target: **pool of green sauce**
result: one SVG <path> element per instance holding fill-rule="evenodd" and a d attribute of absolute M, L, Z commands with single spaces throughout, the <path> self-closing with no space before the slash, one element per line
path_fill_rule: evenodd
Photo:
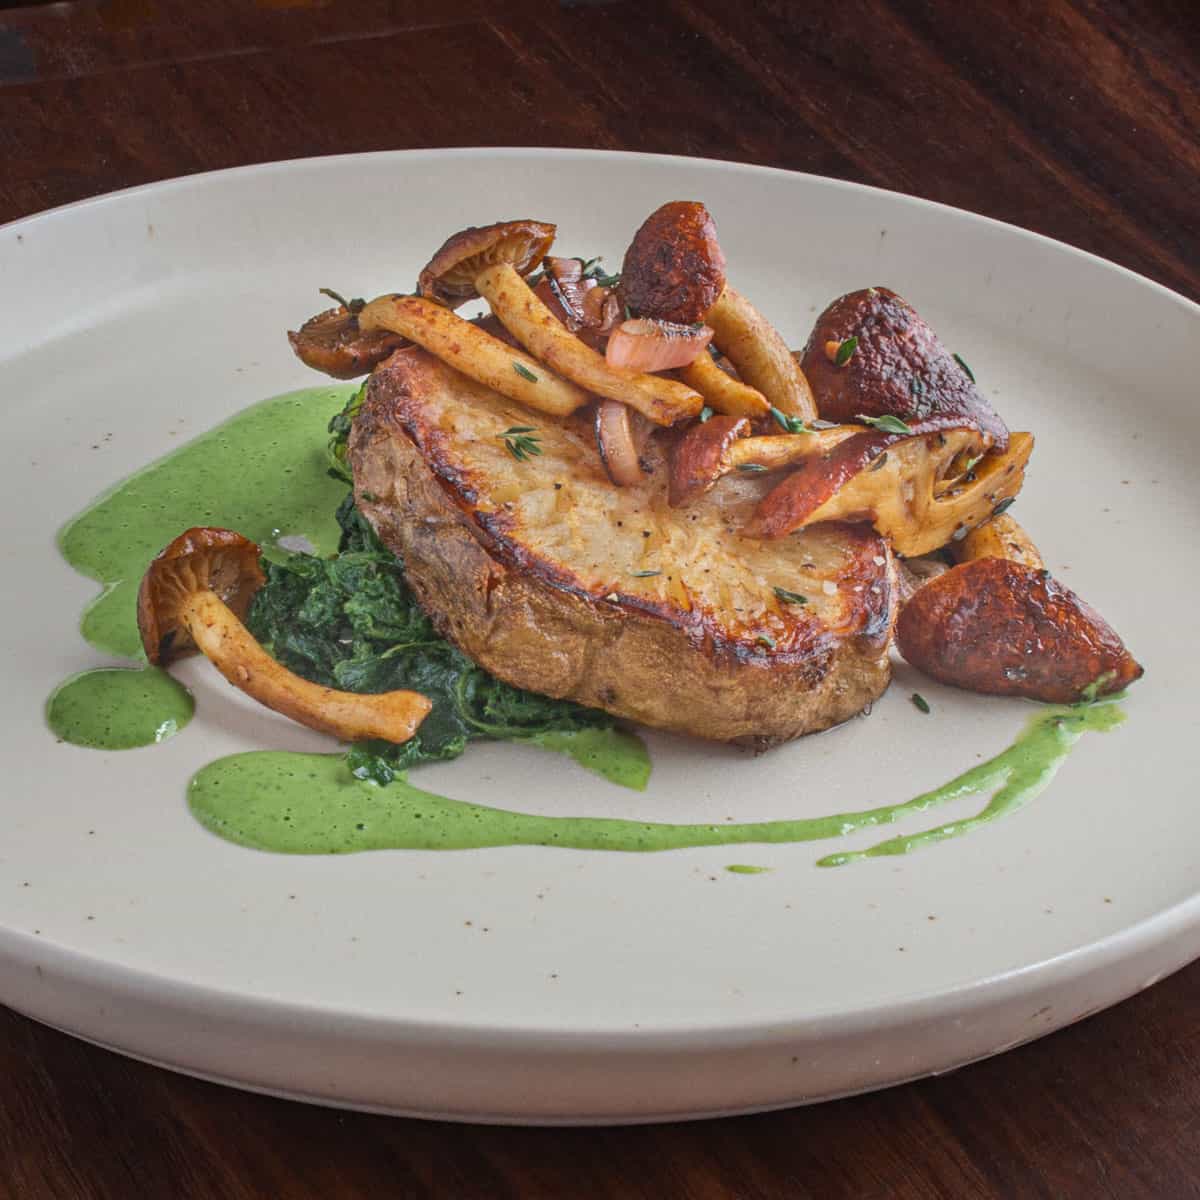
<path fill-rule="evenodd" d="M 671 824 L 586 816 L 548 816 L 460 801 L 427 792 L 400 778 L 385 787 L 353 777 L 343 756 L 261 750 L 222 758 L 199 771 L 189 784 L 189 807 L 200 823 L 224 839 L 259 850 L 299 854 L 326 854 L 385 849 L 456 850 L 520 844 L 628 852 L 653 852 L 701 846 L 804 842 L 836 839 L 974 795 L 988 798 L 975 815 L 819 859 L 819 866 L 838 866 L 871 857 L 905 854 L 928 844 L 962 835 L 1021 808 L 1045 789 L 1083 732 L 1108 732 L 1125 718 L 1112 701 L 1068 707 L 1041 707 L 1011 746 L 932 791 L 889 805 L 816 817 L 749 823 Z M 304 536 L 319 555 L 335 552 L 339 534 L 333 515 L 345 486 L 326 475 L 327 420 L 344 404 L 352 388 L 321 387 L 284 395 L 252 407 L 113 488 L 61 530 L 59 545 L 68 562 L 104 588 L 84 613 L 80 631 L 96 649 L 129 659 L 142 658 L 136 625 L 136 588 L 152 556 L 187 527 L 201 524 L 235 528 L 275 555 L 280 536 Z M 193 708 L 190 695 L 164 672 L 146 667 L 85 672 L 61 684 L 47 703 L 47 721 L 60 739 L 107 750 L 159 742 L 185 726 Z M 569 756 L 609 781 L 641 791 L 651 768 L 642 740 L 616 730 L 584 730 L 536 734 L 528 742 Z M 731 863 L 732 874 L 759 874 L 770 868 Z"/>
<path fill-rule="evenodd" d="M 190 721 L 194 708 L 191 694 L 167 673 L 154 667 L 136 668 L 100 668 L 82 672 L 59 684 L 47 702 L 46 719 L 51 729 L 60 740 L 87 747 L 109 750 L 128 749 L 158 743 L 175 734 Z"/>
<path fill-rule="evenodd" d="M 225 839 L 254 849 L 295 854 L 326 854 L 385 849 L 454 850 L 520 845 L 628 852 L 654 852 L 692 847 L 760 843 L 793 843 L 834 839 L 865 828 L 888 825 L 904 817 L 971 795 L 991 794 L 991 799 L 975 816 L 879 843 L 864 850 L 831 854 L 819 860 L 820 866 L 839 866 L 863 858 L 905 853 L 932 842 L 957 836 L 1019 809 L 1045 788 L 1084 731 L 1108 731 L 1124 718 L 1117 705 L 1108 703 L 1074 708 L 1048 708 L 1032 718 L 1025 730 L 1008 749 L 934 790 L 896 804 L 817 817 L 763 822 L 708 824 L 671 824 L 586 816 L 546 816 L 458 801 L 421 790 L 404 779 L 383 787 L 354 779 L 339 756 L 255 751 L 223 758 L 202 769 L 191 781 L 188 798 L 192 812 L 204 826 Z M 736 863 L 730 870 L 745 874 L 763 870 Z"/>

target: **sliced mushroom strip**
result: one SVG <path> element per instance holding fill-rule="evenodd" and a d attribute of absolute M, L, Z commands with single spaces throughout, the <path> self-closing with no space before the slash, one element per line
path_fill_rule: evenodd
<path fill-rule="evenodd" d="M 630 486 L 643 480 L 647 474 L 641 463 L 640 454 L 652 426 L 639 413 L 616 401 L 604 400 L 597 405 L 594 423 L 594 429 L 600 458 L 612 482 L 619 486 Z"/>
<path fill-rule="evenodd" d="M 387 329 L 404 335 L 450 366 L 499 393 L 537 411 L 565 417 L 592 399 L 583 389 L 555 375 L 542 364 L 441 305 L 422 297 L 397 295 L 376 298 L 360 313 L 360 324 L 367 329 Z"/>
<path fill-rule="evenodd" d="M 1001 558 L 987 557 L 958 565 L 921 587 L 902 610 L 897 626 L 898 646 L 905 659 L 922 672 L 943 683 L 982 693 L 1016 696 L 1057 703 L 1072 703 L 1085 697 L 1092 686 L 1097 694 L 1115 693 L 1142 676 L 1143 670 L 1101 615 L 1043 570 Z"/>
<path fill-rule="evenodd" d="M 809 459 L 827 455 L 843 442 L 863 435 L 862 426 L 840 426 L 801 434 L 749 436 L 751 428 L 748 418 L 723 415 L 691 427 L 672 450 L 669 501 L 674 506 L 685 504 L 705 493 L 722 477 L 734 472 L 757 474 L 781 469 Z"/>
<path fill-rule="evenodd" d="M 1037 548 L 1028 534 L 1016 520 L 1006 513 L 1000 513 L 971 531 L 964 539 L 952 545 L 951 550 L 956 561 L 960 563 L 988 557 L 1005 559 L 1036 570 L 1044 569 L 1044 562 Z"/>
<path fill-rule="evenodd" d="M 721 368 L 709 353 L 699 355 L 693 362 L 679 369 L 680 378 L 702 395 L 706 404 L 717 412 L 733 416 L 755 419 L 769 415 L 770 406 L 761 392 L 738 380 Z"/>
<path fill-rule="evenodd" d="M 681 382 L 654 375 L 621 370 L 608 365 L 604 357 L 572 334 L 562 325 L 510 265 L 500 264 L 483 270 L 475 279 L 479 293 L 488 301 L 494 313 L 523 346 L 553 371 L 598 396 L 628 404 L 658 425 L 668 425 L 698 414 L 704 404 L 701 395 Z"/>
<path fill-rule="evenodd" d="M 1018 493 L 1034 443 L 1031 434 L 1014 433 L 1004 454 L 990 454 L 977 465 L 974 480 L 939 494 L 937 486 L 959 453 L 982 454 L 981 435 L 976 429 L 938 428 L 933 420 L 904 434 L 868 433 L 844 441 L 828 456 L 807 462 L 777 485 L 760 503 L 747 534 L 767 538 L 782 537 L 801 527 L 825 521 L 869 521 L 878 532 L 890 538 L 895 550 L 908 558 L 924 555 L 962 537 L 991 516 L 997 507 Z"/>
<path fill-rule="evenodd" d="M 806 375 L 779 333 L 747 299 L 727 285 L 720 297 L 703 319 L 714 331 L 714 343 L 735 366 L 742 381 L 759 391 L 769 403 L 785 414 L 810 422 L 818 417 L 817 407 Z"/>
<path fill-rule="evenodd" d="M 416 692 L 397 691 L 375 694 L 354 694 L 323 687 L 295 675 L 267 654 L 241 622 L 253 597 L 264 581 L 257 545 L 234 531 L 198 526 L 177 537 L 151 563 L 140 585 L 137 610 L 139 630 L 149 662 L 164 665 L 183 655 L 199 649 L 231 684 L 270 708 L 302 724 L 346 741 L 380 738 L 398 744 L 409 740 L 430 710 L 430 700 Z"/>

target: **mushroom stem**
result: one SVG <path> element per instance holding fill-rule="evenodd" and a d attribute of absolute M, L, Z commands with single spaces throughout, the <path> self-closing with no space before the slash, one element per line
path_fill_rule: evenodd
<path fill-rule="evenodd" d="M 681 382 L 660 376 L 619 370 L 608 365 L 605 358 L 567 330 L 509 263 L 499 263 L 484 269 L 475 277 L 475 288 L 489 303 L 496 316 L 522 345 L 553 371 L 599 397 L 620 401 L 634 408 L 656 424 L 667 425 L 698 414 L 704 404 L 701 395 Z"/>
<path fill-rule="evenodd" d="M 179 619 L 198 647 L 229 682 L 259 702 L 304 725 L 347 742 L 378 738 L 398 744 L 409 740 L 431 708 L 431 702 L 419 693 L 401 690 L 377 694 L 353 694 L 322 687 L 292 673 L 267 654 L 233 612 L 213 591 L 207 589 L 189 594 L 179 606 Z"/>
<path fill-rule="evenodd" d="M 495 391 L 530 408 L 555 416 L 566 416 L 592 399 L 583 389 L 555 375 L 543 365 L 436 302 L 415 296 L 396 295 L 379 297 L 367 305 L 359 316 L 360 327 L 366 330 L 387 329 L 404 335 L 450 366 Z M 578 340 L 564 331 L 564 336 L 573 341 Z"/>
<path fill-rule="evenodd" d="M 720 368 L 709 353 L 702 353 L 696 359 L 678 370 L 681 379 L 701 394 L 708 405 L 718 412 L 728 415 L 753 419 L 768 416 L 770 406 L 761 392 L 736 379 Z"/>
<path fill-rule="evenodd" d="M 806 433 L 769 435 L 745 438 L 733 444 L 730 449 L 728 470 L 733 470 L 753 465 L 771 471 L 826 454 L 839 444 L 864 432 L 861 426 L 845 425 Z"/>
<path fill-rule="evenodd" d="M 807 422 L 817 419 L 817 408 L 806 377 L 779 333 L 747 299 L 727 285 L 703 319 L 714 331 L 714 343 L 733 363 L 743 381 L 760 392 L 773 405 L 787 415 L 798 417 Z"/>

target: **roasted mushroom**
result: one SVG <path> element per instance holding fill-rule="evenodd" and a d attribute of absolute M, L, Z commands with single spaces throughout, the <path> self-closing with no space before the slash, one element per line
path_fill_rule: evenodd
<path fill-rule="evenodd" d="M 304 323 L 298 331 L 289 331 L 287 335 L 294 352 L 307 366 L 338 379 L 353 379 L 367 374 L 396 350 L 408 343 L 404 337 L 388 330 L 363 330 L 358 322 L 364 303 L 361 299 L 347 301 L 326 289 L 320 289 L 339 302 L 337 307 L 318 314 Z"/>
<path fill-rule="evenodd" d="M 895 416 L 910 424 L 932 418 L 958 418 L 954 423 L 979 429 L 987 448 L 1005 449 L 1009 431 L 976 386 L 966 367 L 947 350 L 935 333 L 907 302 L 887 288 L 877 287 L 846 294 L 829 305 L 819 317 L 801 357 L 802 369 L 813 389 L 822 418 L 838 422 L 854 421 L 862 414 L 873 418 Z"/>
<path fill-rule="evenodd" d="M 531 220 L 517 220 L 497 223 L 482 227 L 469 227 L 446 240 L 421 272 L 418 281 L 418 293 L 452 310 L 479 296 L 475 281 L 479 273 L 490 265 L 506 264 L 522 277 L 534 271 L 549 251 L 557 231 L 555 225 Z"/>
<path fill-rule="evenodd" d="M 347 741 L 380 738 L 397 744 L 409 740 L 431 708 L 430 700 L 416 692 L 400 691 L 366 695 L 341 692 L 317 685 L 290 672 L 264 651 L 242 623 L 254 595 L 264 582 L 257 546 L 240 534 L 223 528 L 195 527 L 178 536 L 150 564 L 140 586 L 137 607 L 138 624 L 145 653 L 152 664 L 165 665 L 183 655 L 200 649 L 229 682 L 261 703 L 309 727 Z"/>
<path fill-rule="evenodd" d="M 1118 692 L 1144 673 L 1104 618 L 1045 571 L 1002 558 L 984 557 L 956 566 L 921 586 L 903 608 L 897 624 L 897 645 L 904 658 L 920 671 L 941 682 L 973 691 L 1060 703 L 1077 702 L 1093 684 L 1098 695 Z"/>
<path fill-rule="evenodd" d="M 806 461 L 764 497 L 747 532 L 752 536 L 776 539 L 804 526 L 830 520 L 865 520 L 891 539 L 895 551 L 907 557 L 921 556 L 963 537 L 1019 491 L 1034 442 L 1031 434 L 1014 433 L 1005 452 L 982 457 L 968 479 L 947 480 L 953 464 L 965 455 L 976 457 L 983 451 L 982 437 L 976 429 L 951 426 L 948 419 L 931 418 L 900 432 L 867 431 L 841 442 L 828 455 Z"/>
<path fill-rule="evenodd" d="M 817 415 L 805 377 L 779 334 L 745 298 L 726 285 L 725 262 L 711 216 L 701 203 L 677 201 L 660 206 L 638 229 L 624 258 L 619 294 L 634 315 L 668 321 L 694 323 L 703 321 L 714 330 L 714 344 L 732 361 L 742 381 L 767 399 L 759 414 L 745 411 L 754 401 L 743 393 L 732 405 L 724 402 L 731 394 L 698 358 L 684 380 L 699 388 L 706 378 L 720 386 L 705 398 L 715 409 L 735 415 L 764 415 L 769 404 L 786 414 L 810 421 Z"/>
<path fill-rule="evenodd" d="M 751 427 L 748 418 L 723 415 L 692 426 L 673 448 L 671 455 L 669 502 L 673 505 L 686 504 L 708 491 L 721 477 L 736 471 L 758 474 L 776 470 L 807 460 L 826 457 L 843 441 L 862 435 L 862 428 L 857 426 L 838 426 L 807 433 L 750 437 Z"/>
<path fill-rule="evenodd" d="M 363 309 L 360 320 L 364 328 L 396 330 L 461 373 L 530 408 L 555 416 L 566 416 L 591 400 L 584 390 L 554 374 L 542 364 L 474 322 L 465 320 L 449 309 L 421 296 L 394 295 L 376 298 Z"/>
<path fill-rule="evenodd" d="M 699 324 L 725 288 L 725 259 L 717 239 L 715 225 L 704 205 L 697 202 L 677 201 L 664 204 L 649 216 L 635 234 L 624 257 L 619 288 L 620 299 L 637 315 L 683 324 Z"/>
<path fill-rule="evenodd" d="M 680 377 L 704 396 L 706 403 L 718 413 L 754 419 L 769 416 L 770 406 L 763 393 L 739 380 L 722 368 L 711 354 L 701 354 L 679 371 Z"/>
<path fill-rule="evenodd" d="M 1019 523 L 1005 511 L 994 516 L 951 547 L 951 552 L 956 561 L 960 563 L 988 557 L 1001 558 L 1038 570 L 1044 567 L 1043 559 L 1033 541 Z"/>
<path fill-rule="evenodd" d="M 698 393 L 679 381 L 649 374 L 618 371 L 605 362 L 604 357 L 566 329 L 522 278 L 541 259 L 552 240 L 555 226 L 523 220 L 467 230 L 447 240 L 420 275 L 421 295 L 456 304 L 477 296 L 485 298 L 500 321 L 524 347 L 553 372 L 597 396 L 629 404 L 659 425 L 668 425 L 699 412 L 704 403 Z M 421 340 L 408 330 L 387 323 L 389 309 L 371 304 L 363 314 L 363 323 L 396 329 L 417 341 Z M 531 241 L 529 230 L 542 231 L 537 241 Z M 437 348 L 426 346 L 440 357 L 445 357 Z M 469 359 L 473 345 L 465 353 Z"/>

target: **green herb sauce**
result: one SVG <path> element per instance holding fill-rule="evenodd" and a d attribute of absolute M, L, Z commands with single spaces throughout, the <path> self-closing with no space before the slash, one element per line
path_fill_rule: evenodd
<path fill-rule="evenodd" d="M 818 865 L 836 866 L 878 855 L 905 853 L 932 842 L 955 836 L 1020 809 L 1046 786 L 1084 731 L 1108 731 L 1124 718 L 1114 703 L 1077 707 L 1055 707 L 1039 712 L 1009 749 L 936 789 L 899 804 L 811 818 L 736 824 L 666 824 L 606 818 L 545 816 L 457 801 L 425 792 L 400 778 L 385 787 L 355 778 L 339 756 L 257 752 L 223 758 L 199 771 L 190 784 L 190 808 L 200 822 L 222 838 L 255 849 L 298 854 L 342 853 L 380 849 L 456 850 L 515 845 L 535 845 L 590 850 L 649 852 L 718 845 L 803 842 L 837 838 L 864 828 L 891 824 L 904 816 L 971 795 L 995 792 L 987 806 L 970 818 L 878 844 L 865 850 L 828 855 Z"/>
<path fill-rule="evenodd" d="M 1045 788 L 1083 732 L 1112 730 L 1124 717 L 1112 700 L 1103 703 L 1041 709 L 1010 748 L 934 790 L 897 804 L 821 817 L 738 824 L 673 824 L 572 816 L 543 816 L 448 799 L 413 787 L 401 770 L 388 784 L 364 776 L 370 755 L 352 772 L 355 757 L 264 751 L 226 757 L 202 769 L 190 782 L 189 803 L 197 819 L 216 834 L 242 845 L 276 852 L 314 854 L 380 849 L 462 849 L 525 844 L 640 853 L 710 845 L 804 842 L 841 837 L 966 797 L 987 794 L 988 803 L 973 816 L 821 859 L 820 866 L 837 866 L 870 857 L 901 854 L 966 832 L 1020 809 Z M 284 395 L 247 410 L 115 487 L 62 530 L 59 544 L 68 562 L 105 588 L 83 615 L 83 637 L 100 650 L 130 658 L 142 658 L 135 620 L 136 587 L 151 557 L 184 529 L 201 523 L 235 528 L 259 543 L 270 559 L 288 558 L 277 542 L 283 535 L 304 536 L 321 556 L 335 552 L 341 532 L 334 514 L 346 484 L 327 476 L 326 425 L 355 389 L 325 387 Z M 145 668 L 88 671 L 62 683 L 47 703 L 47 721 L 61 739 L 106 750 L 151 744 L 181 729 L 192 713 L 189 693 L 163 672 Z M 509 722 L 502 735 L 565 754 L 616 784 L 644 790 L 651 769 L 645 747 L 635 735 L 604 727 L 542 729 L 524 735 Z M 495 736 L 488 724 L 466 709 L 471 728 Z M 732 873 L 756 873 L 766 869 L 733 863 Z"/>
<path fill-rule="evenodd" d="M 165 740 L 184 727 L 191 718 L 194 707 L 192 696 L 184 687 L 162 670 L 147 668 L 104 668 L 85 671 L 65 681 L 51 694 L 46 709 L 47 723 L 58 738 L 74 744 L 104 750 L 119 750 L 154 744 Z"/>
<path fill-rule="evenodd" d="M 327 426 L 331 415 L 343 405 L 354 388 L 324 387 L 292 393 L 255 405 L 120 483 L 65 526 L 58 536 L 62 555 L 79 572 L 102 583 L 105 590 L 85 610 L 81 627 L 84 638 L 99 650 L 124 658 L 142 658 L 136 622 L 136 593 L 150 559 L 186 528 L 205 524 L 234 529 L 258 543 L 269 557 L 281 535 L 304 536 L 322 555 L 336 551 L 340 531 L 333 516 L 346 486 L 327 476 Z"/>

